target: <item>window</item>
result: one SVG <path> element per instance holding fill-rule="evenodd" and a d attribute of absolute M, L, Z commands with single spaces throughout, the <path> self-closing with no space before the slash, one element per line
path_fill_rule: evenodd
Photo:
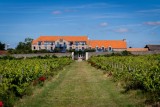
<path fill-rule="evenodd" d="M 51 50 L 53 50 L 53 47 L 51 47 Z"/>
<path fill-rule="evenodd" d="M 82 50 L 84 50 L 84 47 L 82 47 Z"/>
<path fill-rule="evenodd" d="M 72 47 L 70 47 L 70 50 L 72 50 Z"/>
<path fill-rule="evenodd" d="M 46 41 L 45 40 L 44 45 L 48 45 L 49 43 L 50 42 Z"/>
<path fill-rule="evenodd" d="M 73 42 L 70 42 L 69 45 L 72 46 L 73 44 Z"/>
<path fill-rule="evenodd" d="M 91 47 L 88 48 L 91 50 Z"/>
<path fill-rule="evenodd" d="M 58 45 L 61 47 L 62 47 L 62 44 Z"/>
<path fill-rule="evenodd" d="M 52 45 L 55 43 L 51 42 L 51 46 Z"/>
<path fill-rule="evenodd" d="M 78 46 L 78 42 L 74 43 L 77 45 L 75 46 Z"/>
<path fill-rule="evenodd" d="M 41 41 L 38 41 L 38 45 L 41 45 Z"/>
<path fill-rule="evenodd" d="M 34 45 L 33 49 L 35 50 L 36 48 Z"/>
<path fill-rule="evenodd" d="M 110 45 L 108 48 L 108 51 L 112 51 L 112 47 Z"/>
<path fill-rule="evenodd" d="M 85 42 L 82 42 L 82 45 L 85 45 Z"/>
<path fill-rule="evenodd" d="M 104 49 L 106 48 L 102 47 L 102 51 L 106 50 Z"/>
<path fill-rule="evenodd" d="M 41 47 L 39 47 L 39 50 L 41 50 Z"/>
<path fill-rule="evenodd" d="M 59 47 L 60 46 L 59 43 L 58 41 L 56 47 Z"/>
<path fill-rule="evenodd" d="M 77 46 L 75 50 L 78 51 L 78 47 Z"/>
<path fill-rule="evenodd" d="M 44 48 L 47 50 L 47 47 Z"/>

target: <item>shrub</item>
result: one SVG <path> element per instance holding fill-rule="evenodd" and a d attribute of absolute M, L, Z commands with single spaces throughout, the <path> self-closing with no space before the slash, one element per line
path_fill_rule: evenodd
<path fill-rule="evenodd" d="M 0 101 L 0 107 L 3 107 L 3 103 L 4 102 Z"/>
<path fill-rule="evenodd" d="M 123 51 L 121 52 L 122 56 L 126 56 L 131 55 L 131 52 L 124 50 L 126 51 Z"/>

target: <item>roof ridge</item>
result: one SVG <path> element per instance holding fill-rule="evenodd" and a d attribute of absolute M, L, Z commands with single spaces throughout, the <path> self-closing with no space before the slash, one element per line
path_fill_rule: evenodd
<path fill-rule="evenodd" d="M 39 36 L 42 37 L 89 37 L 84 35 L 82 36 L 71 36 L 73 35 L 67 36 L 68 35 L 64 36 L 58 36 L 49 35 L 45 36 Z"/>
<path fill-rule="evenodd" d="M 88 40 L 91 41 L 124 41 L 122 40 Z"/>

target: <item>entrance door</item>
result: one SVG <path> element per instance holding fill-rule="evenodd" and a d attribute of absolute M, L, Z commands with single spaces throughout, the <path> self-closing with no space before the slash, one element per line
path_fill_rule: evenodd
<path fill-rule="evenodd" d="M 85 52 L 83 51 L 77 51 L 75 52 L 74 53 L 74 59 L 77 60 L 85 60 Z"/>

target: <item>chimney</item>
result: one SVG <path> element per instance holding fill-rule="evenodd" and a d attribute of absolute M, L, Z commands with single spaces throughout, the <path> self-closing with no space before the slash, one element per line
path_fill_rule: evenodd
<path fill-rule="evenodd" d="M 123 39 L 124 42 L 126 42 L 126 39 Z"/>

